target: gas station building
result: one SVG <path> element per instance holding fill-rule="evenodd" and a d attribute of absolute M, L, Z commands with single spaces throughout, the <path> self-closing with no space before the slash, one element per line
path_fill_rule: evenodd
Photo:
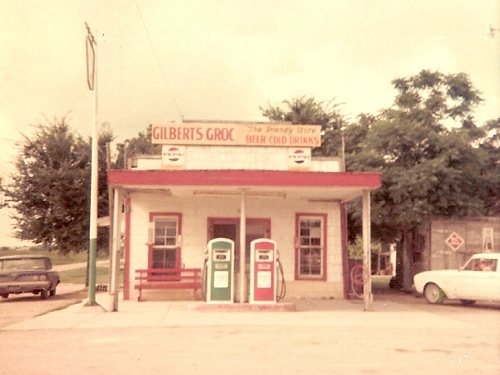
<path fill-rule="evenodd" d="M 212 122 L 185 122 L 152 125 L 152 143 L 162 144 L 162 156 L 134 156 L 129 160 L 126 170 L 108 170 L 108 183 L 115 193 L 113 223 L 124 223 L 124 228 L 114 230 L 113 257 L 121 245 L 118 233 L 124 233 L 124 299 L 137 299 L 138 293 L 135 287 L 135 270 L 161 268 L 203 268 L 208 244 L 212 239 L 225 238 L 234 240 L 234 302 L 249 302 L 250 245 L 253 240 L 264 238 L 272 240 L 276 245 L 286 284 L 286 299 L 311 298 L 348 298 L 349 290 L 348 274 L 347 231 L 345 203 L 362 196 L 363 205 L 363 242 L 370 244 L 370 192 L 381 185 L 381 173 L 345 172 L 342 158 L 316 158 L 311 156 L 311 149 L 321 145 L 321 127 L 314 125 L 294 125 L 285 123 Z M 162 298 L 167 299 L 169 291 L 160 291 Z"/>

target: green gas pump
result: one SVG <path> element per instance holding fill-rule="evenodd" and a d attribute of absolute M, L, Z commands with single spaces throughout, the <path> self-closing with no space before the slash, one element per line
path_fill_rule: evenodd
<path fill-rule="evenodd" d="M 207 270 L 207 297 L 206 299 L 207 303 L 233 303 L 234 299 L 234 240 L 223 238 L 216 238 L 208 242 L 207 249 L 208 253 Z"/>

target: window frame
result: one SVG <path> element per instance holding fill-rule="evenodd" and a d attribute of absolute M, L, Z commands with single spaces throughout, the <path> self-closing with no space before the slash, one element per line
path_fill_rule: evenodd
<path fill-rule="evenodd" d="M 153 270 L 154 261 L 153 254 L 155 249 L 162 248 L 166 250 L 171 249 L 175 250 L 175 254 L 176 258 L 175 263 L 175 267 L 170 269 L 180 269 L 182 262 L 182 248 L 181 244 L 182 228 L 182 214 L 175 212 L 150 212 L 149 217 L 149 226 L 148 231 L 152 231 L 148 235 L 148 268 Z M 155 242 L 156 222 L 157 219 L 175 219 L 177 223 L 177 229 L 175 245 L 171 246 L 166 245 L 164 246 L 155 246 Z"/>
<path fill-rule="evenodd" d="M 321 213 L 296 213 L 295 218 L 295 280 L 302 280 L 323 281 L 327 280 L 327 218 L 328 220 L 327 214 Z M 311 275 L 301 274 L 301 267 L 300 262 L 301 258 L 300 251 L 307 246 L 301 246 L 301 237 L 300 232 L 301 228 L 300 224 L 302 219 L 309 219 L 320 220 L 322 226 L 321 231 L 321 243 L 319 246 L 321 249 L 321 256 L 320 275 Z M 313 246 L 309 245 L 309 247 L 318 247 L 317 245 Z"/>

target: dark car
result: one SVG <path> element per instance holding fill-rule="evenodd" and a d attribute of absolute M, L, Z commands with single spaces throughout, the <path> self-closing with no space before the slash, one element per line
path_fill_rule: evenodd
<path fill-rule="evenodd" d="M 56 294 L 56 288 L 60 281 L 60 277 L 57 271 L 53 270 L 50 258 L 45 256 L 29 255 L 20 255 L 18 256 L 8 256 L 0 257 L 0 295 L 4 298 L 8 298 L 9 294 L 16 294 L 27 293 L 40 294 L 42 299 L 47 299 L 48 295 L 53 296 Z"/>

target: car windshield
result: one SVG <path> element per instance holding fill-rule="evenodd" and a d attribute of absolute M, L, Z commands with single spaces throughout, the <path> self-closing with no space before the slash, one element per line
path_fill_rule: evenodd
<path fill-rule="evenodd" d="M 15 270 L 23 270 L 38 269 L 42 269 L 42 270 L 46 269 L 46 262 L 44 258 L 19 258 L 15 259 L 4 259 L 0 260 L 0 270 L 6 270 L 4 271 Z"/>

